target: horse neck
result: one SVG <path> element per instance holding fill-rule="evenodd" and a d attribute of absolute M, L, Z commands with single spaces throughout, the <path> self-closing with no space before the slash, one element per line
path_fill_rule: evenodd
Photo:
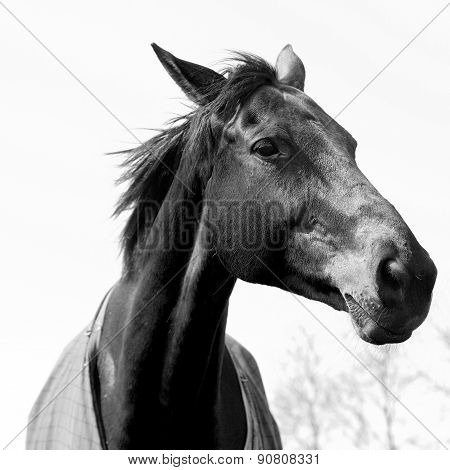
<path fill-rule="evenodd" d="M 186 206 L 178 204 L 180 200 L 197 203 L 199 196 L 190 194 L 181 183 L 175 181 L 164 202 L 148 236 L 171 241 L 172 247 L 159 247 L 148 254 L 145 264 L 132 280 L 126 280 L 116 291 L 128 292 L 126 315 L 116 310 L 116 329 L 127 325 L 121 337 L 120 347 L 113 348 L 112 354 L 116 369 L 117 384 L 111 388 L 106 406 L 121 411 L 107 437 L 113 447 L 144 447 L 162 448 L 177 445 L 177 437 L 185 447 L 189 424 L 193 419 L 204 422 L 203 429 L 210 430 L 215 425 L 223 354 L 228 300 L 235 282 L 208 246 L 204 210 L 196 223 L 185 224 Z M 180 249 L 176 247 L 179 235 L 192 240 L 190 246 Z M 195 436 L 205 446 L 213 446 L 212 436 Z"/>

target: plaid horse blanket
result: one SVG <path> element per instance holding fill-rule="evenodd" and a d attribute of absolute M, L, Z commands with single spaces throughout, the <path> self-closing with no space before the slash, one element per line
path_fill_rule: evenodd
<path fill-rule="evenodd" d="M 104 433 L 102 419 L 99 412 L 98 377 L 95 358 L 109 294 L 107 294 L 91 324 L 81 332 L 66 346 L 31 411 L 29 418 L 26 445 L 27 449 L 82 449 L 95 450 L 108 449 Z M 245 449 L 282 449 L 278 427 L 270 411 L 258 367 L 254 358 L 244 347 L 227 334 L 226 345 L 234 363 L 240 382 L 242 395 L 246 413 L 247 427 L 247 436 Z"/>

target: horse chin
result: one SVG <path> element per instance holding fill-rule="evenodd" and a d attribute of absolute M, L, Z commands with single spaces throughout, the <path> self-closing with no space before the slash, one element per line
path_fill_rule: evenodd
<path fill-rule="evenodd" d="M 373 318 L 374 313 L 370 314 L 350 295 L 346 293 L 345 297 L 349 313 L 351 317 L 352 323 L 359 337 L 366 342 L 375 345 L 379 345 L 401 343 L 405 341 L 411 337 L 413 331 L 401 332 L 394 332 L 376 322 Z"/>

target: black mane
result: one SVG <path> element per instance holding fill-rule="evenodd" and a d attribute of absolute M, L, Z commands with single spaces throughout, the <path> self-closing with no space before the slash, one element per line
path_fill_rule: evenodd
<path fill-rule="evenodd" d="M 277 85 L 276 70 L 259 56 L 243 53 L 235 53 L 232 59 L 235 64 L 227 67 L 222 71 L 228 80 L 214 83 L 206 93 L 213 98 L 209 104 L 196 107 L 193 111 L 169 122 L 169 126 L 136 148 L 120 152 L 127 156 L 121 165 L 124 170 L 117 183 L 128 183 L 128 187 L 121 195 L 113 215 L 118 215 L 127 210 L 132 211 L 123 231 L 121 241 L 124 254 L 124 266 L 126 273 L 133 270 L 136 244 L 143 228 L 139 226 L 138 221 L 144 209 L 144 202 L 153 201 L 158 205 L 162 203 L 172 183 L 181 161 L 181 157 L 189 150 L 190 154 L 200 155 L 204 158 L 211 158 L 214 147 L 214 138 L 211 126 L 211 116 L 215 115 L 224 123 L 228 121 L 251 94 L 264 85 Z"/>

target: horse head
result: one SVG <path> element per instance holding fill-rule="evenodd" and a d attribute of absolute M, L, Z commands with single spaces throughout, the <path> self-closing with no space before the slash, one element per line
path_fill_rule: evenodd
<path fill-rule="evenodd" d="M 213 229 L 212 245 L 215 252 L 231 275 L 246 281 L 276 286 L 349 312 L 357 332 L 363 340 L 376 344 L 403 342 L 423 322 L 428 312 L 437 272 L 435 265 L 393 205 L 380 194 L 358 167 L 355 157 L 357 143 L 350 133 L 329 116 L 304 90 L 305 67 L 289 45 L 279 53 L 275 68 L 254 56 L 242 55 L 240 64 L 225 76 L 205 67 L 181 60 L 154 44 L 154 49 L 165 68 L 180 87 L 198 106 L 198 114 L 205 121 L 214 143 L 208 163 L 203 162 L 201 181 L 204 201 L 209 201 L 208 223 Z M 252 238 L 258 241 L 250 246 L 242 241 Z"/>

